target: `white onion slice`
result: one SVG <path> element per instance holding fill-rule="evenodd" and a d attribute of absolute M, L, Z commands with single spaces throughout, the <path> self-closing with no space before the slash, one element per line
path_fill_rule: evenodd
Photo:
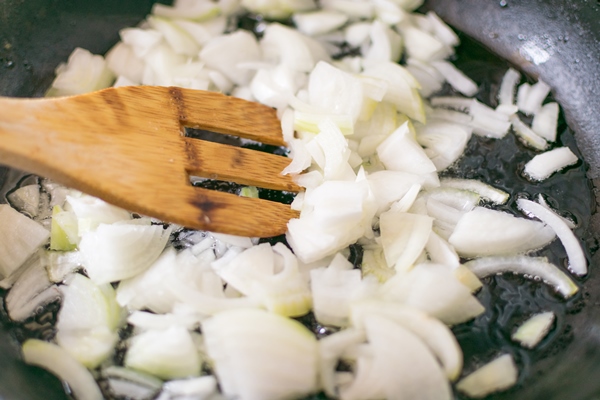
<path fill-rule="evenodd" d="M 431 63 L 444 77 L 449 84 L 455 89 L 466 96 L 472 96 L 477 93 L 478 87 L 476 83 L 453 65 L 449 62 L 445 61 L 436 61 Z"/>
<path fill-rule="evenodd" d="M 67 382 L 74 395 L 80 400 L 102 400 L 103 396 L 91 373 L 82 365 L 75 360 L 64 350 L 58 346 L 47 342 L 35 339 L 29 339 L 22 345 L 23 356 L 26 363 L 41 367 L 51 372 L 64 381 Z"/>
<path fill-rule="evenodd" d="M 500 257 L 485 257 L 473 260 L 463 264 L 480 278 L 496 274 L 505 273 L 509 272 L 532 277 L 538 277 L 550 285 L 565 298 L 569 298 L 579 290 L 576 284 L 563 272 L 554 265 L 548 262 L 545 257 L 520 256 Z"/>
<path fill-rule="evenodd" d="M 516 135 L 527 145 L 537 150 L 545 150 L 548 148 L 548 144 L 545 139 L 530 129 L 527 125 L 523 123 L 517 115 L 513 115 L 509 117 Z"/>
<path fill-rule="evenodd" d="M 538 222 L 516 217 L 510 214 L 481 207 L 477 207 L 471 211 L 466 213 L 458 222 L 454 231 L 448 240 L 455 248 L 459 255 L 466 257 L 475 257 L 479 256 L 513 254 L 535 250 L 543 247 L 555 238 L 554 230 Z"/>
<path fill-rule="evenodd" d="M 556 234 L 565 248 L 569 262 L 569 270 L 574 274 L 578 276 L 582 276 L 587 274 L 587 261 L 580 242 L 572 231 L 560 216 L 552 211 L 536 203 L 526 199 L 518 199 L 517 202 L 519 209 L 528 214 L 531 214 L 550 226 L 556 233 Z"/>
<path fill-rule="evenodd" d="M 559 147 L 535 156 L 534 158 L 525 164 L 524 170 L 524 174 L 531 179 L 538 181 L 542 181 L 549 177 L 556 172 L 560 171 L 566 167 L 574 164 L 579 161 L 578 157 L 567 147 Z"/>
<path fill-rule="evenodd" d="M 448 327 L 438 320 L 415 308 L 395 303 L 377 300 L 365 300 L 351 304 L 351 318 L 353 326 L 360 329 L 365 329 L 369 316 L 374 315 L 379 315 L 398 323 L 421 339 L 430 349 L 440 362 L 448 379 L 452 381 L 458 378 L 462 369 L 463 359 L 462 351 L 453 334 Z"/>
<path fill-rule="evenodd" d="M 556 142 L 559 111 L 559 105 L 554 102 L 543 105 L 535 114 L 532 123 L 532 130 L 545 139 L 550 142 Z"/>
<path fill-rule="evenodd" d="M 296 321 L 260 310 L 242 309 L 221 313 L 203 322 L 202 329 L 206 348 L 225 396 L 243 399 L 256 399 L 271 400 L 300 397 L 315 392 L 318 387 L 318 350 L 317 341 L 309 330 Z"/>
<path fill-rule="evenodd" d="M 387 399 L 404 399 L 441 400 L 452 398 L 450 386 L 439 365 L 433 355 L 423 342 L 409 330 L 394 321 L 378 315 L 370 315 L 365 318 L 365 327 L 367 334 L 367 338 L 373 351 L 373 368 L 383 379 L 383 391 Z"/>
<path fill-rule="evenodd" d="M 538 80 L 538 82 L 530 86 L 526 93 L 525 98 L 519 106 L 519 109 L 526 114 L 535 114 L 540 108 L 544 100 L 550 92 L 551 87 L 541 80 Z"/>
<path fill-rule="evenodd" d="M 299 31 L 310 36 L 321 35 L 336 30 L 345 24 L 348 20 L 348 16 L 342 13 L 333 11 L 322 10 L 318 11 L 314 11 L 306 13 L 295 13 L 292 18 L 296 26 Z"/>
<path fill-rule="evenodd" d="M 502 79 L 498 95 L 498 101 L 500 105 L 513 105 L 516 86 L 521 78 L 521 76 L 519 72 L 512 68 L 509 68 L 506 72 Z"/>
<path fill-rule="evenodd" d="M 164 229 L 162 225 L 115 224 L 111 225 L 101 224 L 96 230 L 84 234 L 80 243 L 80 248 L 85 260 L 85 268 L 91 279 L 98 284 L 112 282 L 132 277 L 147 269 L 158 257 L 162 251 L 169 237 L 171 228 Z"/>

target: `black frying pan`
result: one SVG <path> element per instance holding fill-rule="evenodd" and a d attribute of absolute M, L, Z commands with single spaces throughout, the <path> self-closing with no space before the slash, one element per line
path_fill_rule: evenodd
<path fill-rule="evenodd" d="M 464 32 L 534 77 L 540 77 L 553 87 L 556 97 L 564 109 L 568 124 L 575 130 L 578 145 L 589 165 L 589 176 L 597 182 L 600 172 L 600 0 L 428 0 L 425 7 L 433 9 L 456 28 Z M 147 14 L 154 0 L 108 0 L 98 1 L 64 0 L 0 0 L 0 95 L 29 97 L 42 95 L 52 80 L 55 66 L 66 60 L 73 48 L 79 46 L 101 54 L 107 51 L 118 38 L 117 31 L 122 27 L 134 25 Z M 492 396 L 498 399 L 558 399 L 583 400 L 600 398 L 600 272 L 593 267 L 600 265 L 598 257 L 593 255 L 590 276 L 584 284 L 583 308 L 577 313 L 565 317 L 567 326 L 560 340 L 563 344 L 531 365 L 519 387 L 506 393 Z M 49 400 L 66 398 L 61 384 L 49 374 L 36 368 L 28 367 L 18 360 L 19 349 L 16 339 L 7 335 L 5 327 L 0 326 L 0 399 Z M 600 224 L 597 215 L 590 220 L 589 246 L 597 249 Z M 7 169 L 0 167 L 0 185 L 10 175 Z"/>

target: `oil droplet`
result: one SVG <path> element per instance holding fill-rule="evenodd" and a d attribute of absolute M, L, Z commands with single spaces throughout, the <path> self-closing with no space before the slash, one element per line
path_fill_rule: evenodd
<path fill-rule="evenodd" d="M 526 39 L 526 36 L 523 34 L 518 34 L 518 40 L 522 41 Z"/>
<path fill-rule="evenodd" d="M 10 69 L 14 67 L 14 62 L 11 60 L 7 60 L 4 65 L 6 67 L 4 68 L 8 68 Z"/>
<path fill-rule="evenodd" d="M 500 7 L 503 7 L 504 8 L 508 6 L 508 2 L 505 0 L 501 0 L 499 3 Z"/>

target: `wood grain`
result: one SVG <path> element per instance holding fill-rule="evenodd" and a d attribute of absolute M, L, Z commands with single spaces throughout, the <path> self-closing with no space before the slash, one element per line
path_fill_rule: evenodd
<path fill-rule="evenodd" d="M 298 215 L 286 205 L 193 187 L 189 181 L 189 173 L 268 188 L 295 191 L 300 189 L 290 177 L 279 174 L 290 160 L 283 157 L 183 137 L 183 126 L 195 127 L 238 136 L 274 145 L 283 145 L 280 125 L 274 110 L 262 105 L 214 93 L 176 88 L 139 86 L 115 88 L 78 96 L 49 99 L 0 99 L 0 163 L 44 176 L 134 212 L 193 228 L 253 237 L 266 237 L 285 233 L 288 219 Z"/>

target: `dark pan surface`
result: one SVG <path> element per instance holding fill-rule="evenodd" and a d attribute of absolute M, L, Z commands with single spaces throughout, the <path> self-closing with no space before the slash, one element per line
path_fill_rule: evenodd
<path fill-rule="evenodd" d="M 579 147 L 590 166 L 590 177 L 599 185 L 600 171 L 600 0 L 428 0 L 427 5 L 458 29 L 464 32 L 534 77 L 539 76 L 555 89 L 555 96 L 564 108 L 567 121 L 575 131 Z M 54 68 L 68 57 L 73 48 L 79 46 L 102 55 L 117 39 L 117 29 L 136 24 L 149 10 L 153 0 L 107 0 L 95 2 L 78 0 L 0 0 L 0 96 L 41 96 L 52 80 Z M 492 397 L 500 399 L 557 399 L 586 400 L 600 398 L 600 273 L 594 269 L 600 264 L 597 255 L 591 267 L 591 276 L 584 284 L 583 308 L 576 314 L 568 315 L 566 324 L 570 327 L 562 339 L 565 344 L 531 366 L 520 389 Z M 61 384 L 48 373 L 23 365 L 18 359 L 18 343 L 0 326 L 0 399 L 49 400 L 66 398 Z M 589 247 L 597 248 L 600 223 L 596 215 L 591 222 L 593 232 Z M 6 179 L 8 171 L 0 166 L 0 183 Z"/>

